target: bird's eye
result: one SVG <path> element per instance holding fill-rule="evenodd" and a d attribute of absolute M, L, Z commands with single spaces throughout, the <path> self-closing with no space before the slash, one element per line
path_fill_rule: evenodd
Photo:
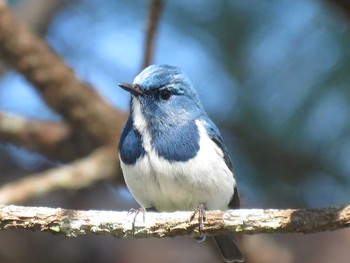
<path fill-rule="evenodd" d="M 160 98 L 163 100 L 169 100 L 171 96 L 172 95 L 170 90 L 166 89 L 162 90 L 160 92 Z"/>

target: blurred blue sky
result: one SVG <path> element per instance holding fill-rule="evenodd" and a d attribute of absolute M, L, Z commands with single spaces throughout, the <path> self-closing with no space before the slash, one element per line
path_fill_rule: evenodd
<path fill-rule="evenodd" d="M 348 23 L 341 21 L 322 1 L 294 1 L 290 0 L 272 1 L 192 1 L 190 6 L 186 0 L 167 1 L 162 16 L 155 48 L 154 63 L 180 66 L 189 76 L 198 91 L 207 110 L 219 122 L 244 119 L 247 115 L 241 110 L 249 105 L 256 116 L 263 116 L 262 129 L 266 129 L 269 134 L 283 140 L 292 148 L 304 149 L 307 153 L 313 149 L 324 152 L 325 160 L 331 160 L 344 174 L 350 172 L 350 143 L 345 134 L 349 126 L 349 97 L 344 96 L 345 81 L 335 86 L 327 81 L 329 72 L 337 71 L 337 66 L 349 57 L 349 48 L 342 44 L 343 39 L 350 39 Z M 49 44 L 73 68 L 80 79 L 96 88 L 105 99 L 115 107 L 127 110 L 129 97 L 127 93 L 117 87 L 117 82 L 131 82 L 140 69 L 142 63 L 145 22 L 148 10 L 147 1 L 114 1 L 81 0 L 73 1 L 60 11 L 53 19 L 46 37 Z M 23 77 L 9 70 L 0 80 L 0 110 L 39 119 L 60 120 L 59 116 L 46 107 L 38 95 Z M 227 7 L 242 14 L 242 29 L 244 34 L 233 37 L 244 43 L 239 53 L 241 73 L 227 67 L 222 61 L 237 59 L 229 57 L 221 47 L 219 38 L 208 29 L 199 25 L 214 25 L 221 16 L 222 9 Z M 308 205 L 319 205 L 349 200 L 349 196 L 332 177 L 322 174 L 306 180 L 300 188 Z M 248 194 L 255 180 L 253 174 L 259 173 L 250 164 L 249 158 L 235 153 L 234 141 L 227 140 L 234 147 L 230 150 L 235 158 L 236 171 L 250 202 L 256 205 L 259 201 L 259 195 Z M 25 158 L 28 167 L 28 158 L 11 146 L 10 150 L 21 164 Z M 188 28 L 179 27 L 178 20 L 186 26 L 186 17 L 178 17 L 184 13 L 189 14 Z M 225 34 L 235 34 L 228 27 Z M 35 163 L 36 157 L 29 161 Z M 255 189 L 257 194 L 262 189 Z"/>
<path fill-rule="evenodd" d="M 311 89 L 319 80 L 320 76 L 331 69 L 340 57 L 339 44 L 334 40 L 334 36 L 348 30 L 344 25 L 342 29 L 331 16 L 323 10 L 318 1 L 303 1 L 297 2 L 285 0 L 263 5 L 265 10 L 250 12 L 250 16 L 259 13 L 260 19 L 251 19 L 256 22 L 251 33 L 245 48 L 242 52 L 246 58 L 245 62 L 250 74 L 243 86 L 249 90 L 250 99 L 254 98 L 256 105 L 267 114 L 272 115 L 271 122 L 288 118 Z M 146 1 L 131 4 L 126 1 L 117 1 L 103 5 L 97 0 L 79 0 L 65 8 L 56 15 L 48 32 L 47 39 L 50 46 L 61 55 L 83 81 L 90 83 L 112 104 L 126 110 L 129 96 L 115 86 L 118 81 L 131 81 L 140 70 L 142 62 L 145 22 L 148 8 Z M 237 99 L 237 94 L 233 93 L 231 97 L 226 96 L 225 89 L 231 92 L 241 88 L 232 76 L 228 74 L 219 61 L 215 61 L 201 42 L 203 38 L 215 46 L 215 38 L 200 31 L 202 38 L 192 37 L 188 33 L 173 26 L 167 17 L 174 4 L 190 11 L 200 19 L 211 20 L 219 16 L 217 6 L 209 1 L 194 3 L 189 7 L 187 1 L 182 0 L 175 3 L 167 3 L 162 19 L 155 49 L 154 63 L 177 65 L 187 72 L 198 90 L 209 112 L 225 109 L 217 105 L 232 104 L 232 99 Z M 1 79 L 0 109 L 40 118 L 48 118 L 52 116 L 52 112 L 41 111 L 40 99 L 30 86 L 20 75 L 11 72 Z M 232 8 L 250 8 L 257 3 L 237 3 L 240 1 L 232 1 Z"/>

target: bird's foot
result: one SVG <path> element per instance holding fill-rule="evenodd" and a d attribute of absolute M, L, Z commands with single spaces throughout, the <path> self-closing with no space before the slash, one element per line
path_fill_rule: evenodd
<path fill-rule="evenodd" d="M 145 222 L 145 217 L 146 209 L 141 207 L 141 208 L 136 209 L 132 208 L 128 211 L 127 215 L 135 214 L 134 215 L 132 222 L 132 229 L 135 229 L 135 224 L 137 216 L 141 213 L 142 213 L 143 217 L 143 222 Z"/>
<path fill-rule="evenodd" d="M 206 220 L 206 211 L 205 206 L 204 204 L 200 204 L 195 210 L 191 216 L 190 219 L 190 221 L 193 221 L 196 216 L 197 215 L 198 215 L 199 233 L 200 236 L 195 238 L 196 240 L 200 242 L 205 240 L 205 236 L 202 236 L 202 228 L 204 227 L 204 223 Z"/>

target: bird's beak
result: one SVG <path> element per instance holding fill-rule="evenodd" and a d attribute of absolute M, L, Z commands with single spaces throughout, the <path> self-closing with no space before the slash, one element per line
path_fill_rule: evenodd
<path fill-rule="evenodd" d="M 119 83 L 118 82 L 118 86 L 125 90 L 129 92 L 133 95 L 144 95 L 144 93 L 141 89 L 139 85 L 135 84 Z"/>

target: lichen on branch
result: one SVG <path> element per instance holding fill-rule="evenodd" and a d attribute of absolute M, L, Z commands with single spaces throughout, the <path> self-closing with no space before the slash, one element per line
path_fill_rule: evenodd
<path fill-rule="evenodd" d="M 146 212 L 145 221 L 142 216 L 138 216 L 134 226 L 133 223 L 134 215 L 127 212 L 107 211 L 93 211 L 69 210 L 58 208 L 11 206 L 0 206 L 0 230 L 13 229 L 24 229 L 61 234 L 67 237 L 74 237 L 89 234 L 108 234 L 120 238 L 130 238 L 171 237 L 185 235 L 194 236 L 198 235 L 198 220 L 190 220 L 192 211 L 182 212 L 164 213 Z M 285 210 L 269 209 L 245 209 L 222 211 L 208 211 L 202 234 L 206 235 L 221 234 L 228 234 L 234 232 L 244 234 L 275 233 L 310 233 L 336 230 L 348 227 L 350 223 L 350 204 L 319 209 L 289 209 Z"/>

